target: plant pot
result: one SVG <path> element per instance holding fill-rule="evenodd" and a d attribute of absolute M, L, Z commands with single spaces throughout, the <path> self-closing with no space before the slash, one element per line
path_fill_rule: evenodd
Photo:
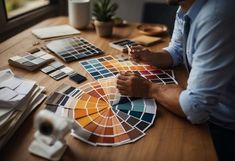
<path fill-rule="evenodd" d="M 113 21 L 105 22 L 103 22 L 95 20 L 94 23 L 97 34 L 101 37 L 108 37 L 112 36 L 113 24 L 114 26 Z"/>

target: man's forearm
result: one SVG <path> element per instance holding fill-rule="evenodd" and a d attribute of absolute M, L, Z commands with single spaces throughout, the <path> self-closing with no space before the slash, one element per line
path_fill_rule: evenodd
<path fill-rule="evenodd" d="M 167 51 L 163 50 L 162 51 L 154 53 L 152 53 L 157 55 L 157 56 L 155 60 L 155 66 L 162 68 L 164 68 L 172 66 L 173 62 L 171 55 L 167 52 Z"/>
<path fill-rule="evenodd" d="M 178 115 L 178 116 L 185 117 L 185 115 L 181 108 L 179 101 L 179 96 L 183 89 L 180 86 L 176 85 L 161 85 L 153 83 L 152 83 L 150 87 L 149 94 L 150 92 L 150 97 L 154 98 L 155 100 L 166 108 L 170 111 Z"/>

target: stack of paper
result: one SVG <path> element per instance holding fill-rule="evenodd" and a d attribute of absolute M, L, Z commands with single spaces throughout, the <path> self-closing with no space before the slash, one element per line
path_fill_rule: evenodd
<path fill-rule="evenodd" d="M 7 70 L 0 71 L 0 150 L 3 146 L 9 139 L 20 125 L 30 113 L 30 112 L 38 106 L 46 97 L 44 93 L 44 88 L 37 85 L 36 82 L 18 77 L 13 74 L 11 70 L 7 69 Z"/>

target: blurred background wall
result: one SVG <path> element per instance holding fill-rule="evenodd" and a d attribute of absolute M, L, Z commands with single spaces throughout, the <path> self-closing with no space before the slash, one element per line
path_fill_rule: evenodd
<path fill-rule="evenodd" d="M 148 4 L 156 4 L 154 5 L 160 4 L 164 6 L 168 6 L 162 3 L 166 0 L 111 0 L 119 4 L 119 8 L 117 12 L 117 15 L 129 21 L 136 22 L 141 22 L 143 17 L 143 13 L 145 9 L 145 5 Z M 62 0 L 64 5 L 62 5 L 61 12 L 64 14 L 68 13 L 67 12 L 67 0 Z M 94 1 L 96 0 L 91 0 L 91 5 Z M 172 6 L 169 8 L 179 8 L 177 7 L 172 7 Z M 157 10 L 156 13 L 158 12 Z"/>
<path fill-rule="evenodd" d="M 170 6 L 162 2 L 167 1 L 165 0 L 112 0 L 112 2 L 114 2 L 118 3 L 119 7 L 117 11 L 117 16 L 121 17 L 121 18 L 131 22 L 139 22 L 158 23 L 162 23 L 167 25 L 169 29 L 169 33 L 172 34 L 174 23 L 176 10 L 178 9 L 178 6 Z M 62 4 L 61 12 L 63 15 L 67 15 L 67 0 L 62 0 L 63 6 Z M 91 7 L 92 7 L 95 0 L 91 0 Z"/>

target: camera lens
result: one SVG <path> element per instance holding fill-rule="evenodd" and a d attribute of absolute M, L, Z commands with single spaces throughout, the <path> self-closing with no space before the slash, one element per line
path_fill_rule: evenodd
<path fill-rule="evenodd" d="M 53 131 L 53 126 L 50 120 L 45 120 L 42 122 L 41 123 L 39 126 L 39 130 L 41 134 L 42 133 L 44 135 L 51 135 Z"/>

